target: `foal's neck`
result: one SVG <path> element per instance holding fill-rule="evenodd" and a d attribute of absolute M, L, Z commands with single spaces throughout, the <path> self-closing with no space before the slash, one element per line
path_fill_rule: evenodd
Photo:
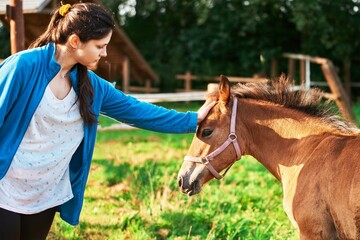
<path fill-rule="evenodd" d="M 280 180 L 281 178 L 279 170 L 280 166 L 290 167 L 302 165 L 306 159 L 304 156 L 311 153 L 317 145 L 326 135 L 336 131 L 334 128 L 318 119 L 308 116 L 301 112 L 276 105 L 257 101 L 244 99 L 241 103 L 240 111 L 239 115 L 242 116 L 242 121 L 246 129 L 245 131 L 241 133 L 246 142 L 251 140 L 251 144 L 245 144 L 244 149 L 246 153 L 255 157 L 260 162 L 276 177 Z"/>

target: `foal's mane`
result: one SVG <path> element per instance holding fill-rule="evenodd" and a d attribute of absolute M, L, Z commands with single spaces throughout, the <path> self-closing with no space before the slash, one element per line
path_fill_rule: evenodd
<path fill-rule="evenodd" d="M 269 80 L 267 84 L 261 83 L 257 83 L 237 84 L 232 87 L 232 93 L 239 98 L 247 98 L 270 102 L 276 104 L 289 108 L 298 110 L 313 117 L 319 118 L 332 125 L 342 131 L 348 133 L 359 132 L 359 130 L 351 123 L 343 119 L 340 115 L 338 110 L 331 106 L 329 101 L 323 101 L 324 94 L 320 89 L 300 90 L 293 90 L 294 82 L 288 78 L 283 74 L 277 79 Z"/>

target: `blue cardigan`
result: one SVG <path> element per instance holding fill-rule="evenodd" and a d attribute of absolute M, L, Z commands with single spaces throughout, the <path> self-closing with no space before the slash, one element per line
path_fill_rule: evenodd
<path fill-rule="evenodd" d="M 27 129 L 31 119 L 40 101 L 49 82 L 53 79 L 60 69 L 60 65 L 54 59 L 56 48 L 53 42 L 45 46 L 20 52 L 9 57 L 0 64 L 0 180 L 4 177 Z M 174 110 L 169 110 L 155 105 L 140 101 L 116 89 L 108 82 L 91 71 L 87 71 L 94 89 L 94 100 L 91 111 L 97 115 L 102 114 L 127 124 L 141 128 L 159 132 L 176 133 L 182 133 L 195 132 L 197 123 L 197 112 L 180 113 Z M 83 202 L 85 189 L 96 139 L 97 123 L 90 126 L 84 125 L 84 138 L 72 157 L 69 168 L 71 184 L 74 197 L 69 201 L 59 206 L 58 210 L 62 219 L 72 225 L 78 224 Z M 76 66 L 71 71 L 70 76 L 73 87 L 78 94 L 77 84 L 78 80 Z"/>

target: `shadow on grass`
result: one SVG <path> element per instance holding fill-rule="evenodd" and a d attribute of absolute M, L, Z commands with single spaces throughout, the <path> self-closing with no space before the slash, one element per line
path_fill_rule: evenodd
<path fill-rule="evenodd" d="M 168 181 L 163 182 L 161 178 L 168 175 L 165 173 L 176 173 L 175 169 L 174 164 L 161 162 L 156 162 L 152 160 L 147 160 L 141 165 L 133 165 L 128 162 L 124 162 L 119 164 L 115 164 L 114 161 L 102 159 L 94 159 L 92 163 L 99 166 L 104 169 L 104 177 L 107 185 L 112 186 L 117 184 L 125 180 L 130 177 L 133 179 L 132 183 L 137 185 L 141 185 L 144 190 L 149 190 L 150 187 L 154 188 L 153 190 L 157 189 L 158 185 L 162 185 Z"/>
<path fill-rule="evenodd" d="M 122 226 L 119 224 L 93 224 L 86 222 L 82 222 L 75 228 L 71 227 L 71 226 L 60 223 L 58 223 L 58 231 L 54 232 L 50 230 L 48 237 L 45 239 L 50 240 L 81 240 L 85 239 L 89 240 L 98 239 L 107 239 L 110 237 L 115 237 L 111 234 Z"/>
<path fill-rule="evenodd" d="M 102 159 L 94 159 L 92 164 L 96 164 L 105 169 L 104 170 L 104 171 L 106 182 L 108 186 L 112 186 L 122 181 L 127 178 L 130 173 L 131 175 L 134 169 L 134 168 L 130 163 L 126 162 L 119 164 L 114 165 L 114 161 Z"/>
<path fill-rule="evenodd" d="M 197 213 L 191 212 L 192 213 L 174 212 L 166 212 L 161 215 L 161 220 L 154 222 L 149 226 L 149 230 L 154 233 L 157 239 L 177 238 L 178 237 L 191 239 L 191 237 L 200 236 L 207 236 L 211 229 L 212 225 L 212 220 L 206 215 L 201 213 Z"/>

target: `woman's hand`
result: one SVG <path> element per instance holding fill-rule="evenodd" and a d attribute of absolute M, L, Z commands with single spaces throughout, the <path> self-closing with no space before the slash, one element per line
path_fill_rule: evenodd
<path fill-rule="evenodd" d="M 203 121 L 208 114 L 208 113 L 216 103 L 217 102 L 212 99 L 207 99 L 206 101 L 201 108 L 197 111 L 198 115 L 198 124 L 202 122 L 200 121 Z"/>

